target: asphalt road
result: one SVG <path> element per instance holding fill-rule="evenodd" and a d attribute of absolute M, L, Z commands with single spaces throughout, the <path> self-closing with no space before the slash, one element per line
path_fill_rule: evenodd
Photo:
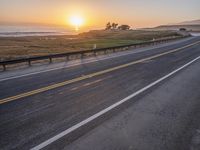
<path fill-rule="evenodd" d="M 0 80 L 0 140 L 1 150 L 16 149 L 20 150 L 33 148 L 56 149 L 110 149 L 159 150 L 184 150 L 193 148 L 191 145 L 193 137 L 200 126 L 200 87 L 200 57 L 200 37 L 193 37 L 186 40 L 179 41 L 164 46 L 141 50 L 137 52 L 101 60 L 81 64 L 73 66 L 30 75 L 3 80 Z M 113 108 L 98 116 L 98 115 L 89 121 L 87 119 L 104 110 L 127 98 L 127 100 Z M 128 97 L 139 91 L 135 96 Z"/>

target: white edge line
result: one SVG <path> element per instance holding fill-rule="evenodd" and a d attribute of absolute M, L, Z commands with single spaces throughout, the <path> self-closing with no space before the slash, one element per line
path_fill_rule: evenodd
<path fill-rule="evenodd" d="M 109 55 L 102 56 L 105 58 L 102 58 L 96 59 L 95 58 L 99 58 L 98 57 L 94 57 L 94 58 L 95 59 L 95 60 L 89 60 L 85 62 L 81 63 L 70 64 L 72 65 L 62 67 L 54 68 L 46 70 L 34 72 L 20 75 L 16 76 L 7 77 L 7 78 L 0 79 L 0 82 L 13 79 L 24 77 L 37 74 L 48 72 L 56 70 L 68 68 L 76 66 L 90 63 L 95 62 L 96 62 L 109 59 L 115 58 L 128 55 L 135 54 L 148 51 L 151 50 L 153 50 L 158 47 L 153 47 L 153 48 L 141 50 L 142 51 L 132 51 L 130 50 L 123 54 L 117 55 L 117 53 L 113 53 L 113 56 L 107 56 Z M 166 46 L 164 45 L 160 45 L 162 46 L 158 48 L 162 48 Z M 173 45 L 173 43 L 168 43 L 171 44 Z M 171 46 L 170 44 L 169 46 Z"/>
<path fill-rule="evenodd" d="M 141 93 L 152 87 L 162 81 L 176 73 L 188 66 L 199 59 L 200 59 L 200 56 L 198 56 L 198 57 L 194 59 L 186 64 L 170 73 L 159 79 L 148 85 L 134 93 L 125 98 L 101 111 L 84 120 L 77 124 L 60 133 L 53 137 L 36 146 L 30 149 L 33 150 L 39 150 L 45 147 L 61 138 L 74 131 L 84 125 L 85 125 L 90 122 L 102 115 L 115 108 L 127 101 Z"/>

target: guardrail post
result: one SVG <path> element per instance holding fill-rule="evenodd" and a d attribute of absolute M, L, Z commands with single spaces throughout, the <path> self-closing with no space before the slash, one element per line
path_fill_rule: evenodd
<path fill-rule="evenodd" d="M 28 60 L 28 65 L 31 66 L 31 60 Z"/>
<path fill-rule="evenodd" d="M 53 58 L 49 57 L 49 63 L 52 63 L 52 59 Z"/>
<path fill-rule="evenodd" d="M 95 50 L 94 52 L 94 56 L 97 56 L 97 54 Z"/>
<path fill-rule="evenodd" d="M 67 62 L 69 60 L 69 56 L 67 54 L 66 59 Z"/>
<path fill-rule="evenodd" d="M 6 71 L 6 66 L 7 65 L 3 64 L 3 71 Z"/>
<path fill-rule="evenodd" d="M 84 53 L 81 53 L 81 59 L 83 59 L 83 57 Z"/>

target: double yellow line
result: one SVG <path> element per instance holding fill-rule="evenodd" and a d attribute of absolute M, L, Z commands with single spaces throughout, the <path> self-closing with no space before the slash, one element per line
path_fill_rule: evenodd
<path fill-rule="evenodd" d="M 200 41 L 197 41 L 197 42 L 187 45 L 186 46 L 171 50 L 152 56 L 142 59 L 125 64 L 121 65 L 111 68 L 94 73 L 89 74 L 84 76 L 69 80 L 59 83 L 55 84 L 45 87 L 34 90 L 20 94 L 6 98 L 0 100 L 0 104 L 2 104 L 13 101 L 19 99 L 23 98 L 37 94 L 50 90 L 56 89 L 56 88 L 60 87 L 73 83 L 87 79 L 93 77 L 101 75 L 107 73 L 124 68 L 132 65 L 136 64 L 153 59 L 166 55 L 172 53 L 179 51 L 183 49 L 188 48 L 192 46 L 196 45 L 200 43 Z"/>

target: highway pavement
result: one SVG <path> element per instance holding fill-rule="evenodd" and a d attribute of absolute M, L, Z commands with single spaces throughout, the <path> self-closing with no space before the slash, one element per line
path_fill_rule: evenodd
<path fill-rule="evenodd" d="M 85 63 L 80 63 L 66 67 L 62 67 L 51 69 L 46 68 L 35 73 L 19 73 L 30 69 L 25 69 L 12 71 L 0 74 L 0 145 L 2 150 L 17 149 L 21 150 L 26 149 L 90 149 L 110 149 L 161 150 L 179 150 L 190 149 L 193 137 L 200 126 L 200 108 L 200 37 L 192 37 L 186 39 L 159 46 L 135 50 L 126 54 L 119 53 L 105 59 L 99 59 Z"/>

